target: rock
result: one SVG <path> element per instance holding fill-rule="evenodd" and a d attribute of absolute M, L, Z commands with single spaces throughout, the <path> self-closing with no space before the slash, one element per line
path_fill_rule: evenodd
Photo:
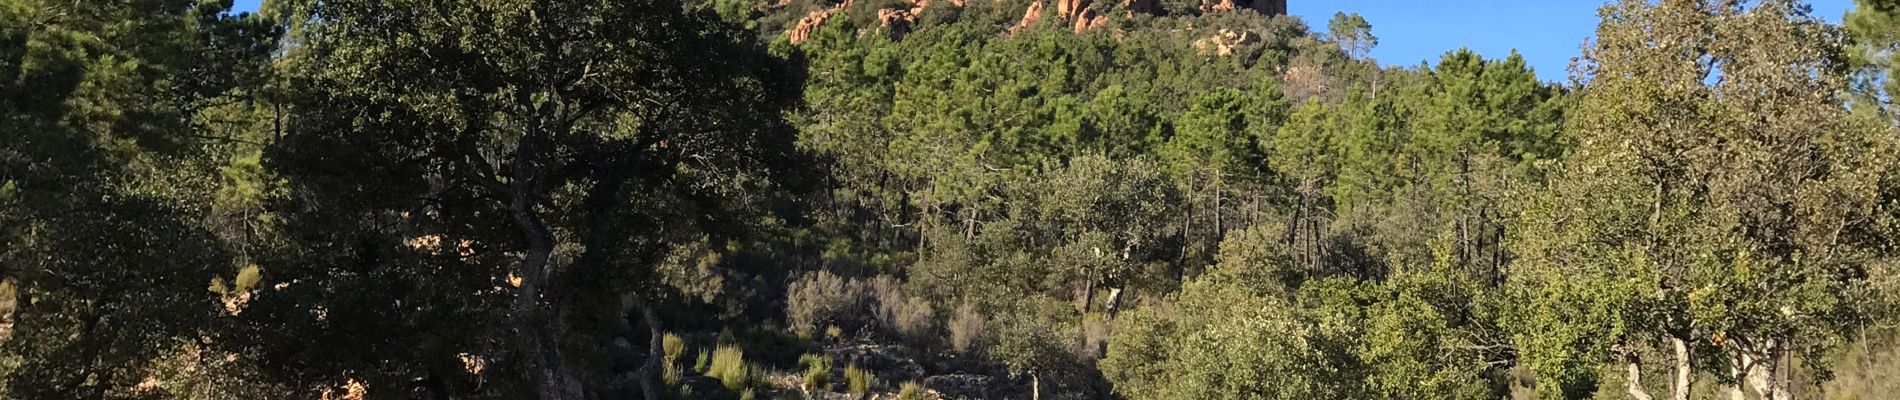
<path fill-rule="evenodd" d="M 791 30 L 787 31 L 788 40 L 792 44 L 799 44 L 809 39 L 812 33 L 822 26 L 826 20 L 828 20 L 835 10 L 822 10 L 820 11 L 815 11 L 800 19 L 798 23 Z"/>
<path fill-rule="evenodd" d="M 1227 56 L 1232 55 L 1235 49 L 1242 46 L 1258 42 L 1259 36 L 1249 31 L 1236 31 L 1222 28 L 1215 35 L 1194 41 L 1193 45 L 1197 50 L 1210 51 L 1219 56 Z"/>
<path fill-rule="evenodd" d="M 986 399 L 994 397 L 990 389 L 994 384 L 994 378 L 988 376 L 967 374 L 944 375 L 932 376 L 923 379 L 921 384 L 924 388 L 937 393 L 942 399 Z"/>
<path fill-rule="evenodd" d="M 1265 15 L 1283 15 L 1287 13 L 1287 5 L 1286 0 L 1221 0 L 1217 3 L 1210 4 L 1208 0 L 1203 0 L 1200 8 L 1203 13 L 1215 13 L 1231 11 L 1241 9 L 1249 9 Z"/>
<path fill-rule="evenodd" d="M 881 9 L 878 13 L 878 19 L 882 25 L 888 29 L 893 39 L 899 39 L 906 34 L 913 28 L 917 21 L 917 15 L 914 11 L 899 9 Z"/>
<path fill-rule="evenodd" d="M 1038 1 L 1030 4 L 1027 9 L 1023 18 L 1014 26 L 1006 31 L 1010 34 L 1014 34 L 1030 27 L 1039 22 L 1043 6 L 1042 2 Z"/>
<path fill-rule="evenodd" d="M 1073 32 L 1078 34 L 1090 29 L 1106 25 L 1108 21 L 1106 17 L 1093 10 L 1085 10 L 1074 19 Z"/>
<path fill-rule="evenodd" d="M 1277 15 L 1285 15 L 1288 11 L 1287 0 L 1251 0 L 1249 6 L 1256 11 L 1270 16 Z"/>
<path fill-rule="evenodd" d="M 825 354 L 833 360 L 834 364 L 841 367 L 853 365 L 870 372 L 879 379 L 888 382 L 904 382 L 921 378 L 924 372 L 922 367 L 909 357 L 902 356 L 907 350 L 899 346 L 867 345 L 856 345 L 826 349 Z"/>
<path fill-rule="evenodd" d="M 1082 12 L 1090 5 L 1090 0 L 1057 0 L 1057 14 L 1066 21 L 1077 21 Z"/>

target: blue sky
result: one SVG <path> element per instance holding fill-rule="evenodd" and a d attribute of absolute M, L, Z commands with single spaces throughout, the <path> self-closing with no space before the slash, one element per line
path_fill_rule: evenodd
<path fill-rule="evenodd" d="M 1444 52 L 1467 47 L 1488 57 L 1501 58 L 1514 49 L 1522 53 L 1543 80 L 1560 81 L 1565 80 L 1570 60 L 1579 54 L 1579 46 L 1594 33 L 1600 0 L 1469 0 L 1450 2 L 1411 0 L 1289 0 L 1290 12 L 1303 18 L 1313 29 L 1323 31 L 1327 20 L 1336 12 L 1357 12 L 1373 24 L 1373 34 L 1381 40 L 1371 55 L 1386 65 L 1416 65 L 1422 61 L 1436 61 Z M 1817 16 L 1836 22 L 1852 5 L 1852 0 L 1809 0 Z M 236 10 L 254 10 L 262 0 L 236 0 Z"/>
<path fill-rule="evenodd" d="M 1597 22 L 1596 10 L 1603 2 L 1599 0 L 1470 0 L 1451 2 L 1408 0 L 1349 0 L 1315 1 L 1289 0 L 1290 13 L 1302 17 L 1315 31 L 1324 31 L 1326 22 L 1337 12 L 1359 13 L 1373 25 L 1372 31 L 1381 41 L 1371 55 L 1384 65 L 1416 65 L 1423 61 L 1436 62 L 1445 52 L 1465 47 L 1491 58 L 1503 58 L 1514 48 L 1523 55 L 1542 79 L 1555 82 L 1567 79 L 1570 60 L 1580 54 L 1580 45 L 1594 33 Z M 1852 0 L 1808 0 L 1817 16 L 1836 23 L 1852 5 Z"/>

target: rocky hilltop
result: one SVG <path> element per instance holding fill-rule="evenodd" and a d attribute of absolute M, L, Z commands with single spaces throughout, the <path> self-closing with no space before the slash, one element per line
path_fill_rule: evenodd
<path fill-rule="evenodd" d="M 1073 32 L 1080 33 L 1108 25 L 1113 16 L 1132 19 L 1138 14 L 1153 15 L 1167 14 L 1156 0 L 1121 0 L 1109 8 L 1095 7 L 1096 0 L 1048 0 L 1054 3 L 1054 16 Z M 906 5 L 877 9 L 875 19 L 892 37 L 900 37 L 917 28 L 919 15 L 932 4 L 932 0 L 914 0 Z M 853 10 L 853 0 L 845 0 L 829 7 L 807 12 L 782 33 L 793 45 L 809 40 L 814 32 L 839 15 Z M 1206 14 L 1239 11 L 1250 11 L 1268 15 L 1283 15 L 1287 13 L 1287 2 L 1283 0 L 1201 0 L 1200 5 L 1189 13 Z M 1045 1 L 1035 1 L 1026 6 L 1021 18 L 1006 31 L 1012 34 L 1029 28 L 1041 22 L 1049 5 L 1045 5 Z M 966 0 L 948 0 L 953 7 L 966 7 Z"/>

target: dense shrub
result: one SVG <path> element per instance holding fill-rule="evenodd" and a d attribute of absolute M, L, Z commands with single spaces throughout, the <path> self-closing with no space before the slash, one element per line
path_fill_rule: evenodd
<path fill-rule="evenodd" d="M 726 345 L 720 345 L 712 354 L 712 361 L 705 375 L 718 380 L 728 389 L 734 392 L 743 393 L 748 391 L 759 383 L 757 368 L 745 361 L 743 350 L 736 346 Z"/>
<path fill-rule="evenodd" d="M 787 321 L 795 332 L 807 337 L 815 336 L 820 329 L 833 325 L 848 327 L 861 326 L 860 322 L 866 313 L 864 288 L 858 282 L 823 271 L 808 273 L 790 284 L 787 291 L 786 310 Z"/>
<path fill-rule="evenodd" d="M 670 386 L 679 384 L 683 375 L 682 358 L 687 350 L 684 340 L 676 334 L 668 333 L 662 337 L 663 361 L 661 374 L 665 383 Z"/>
<path fill-rule="evenodd" d="M 902 289 L 902 282 L 892 276 L 879 276 L 871 279 L 868 285 L 875 306 L 877 319 L 882 328 L 898 335 L 914 346 L 924 346 L 933 336 L 935 325 L 934 308 L 927 299 L 906 295 Z"/>
<path fill-rule="evenodd" d="M 800 364 L 806 368 L 802 378 L 802 388 L 808 392 L 829 390 L 831 383 L 832 362 L 830 358 L 822 355 L 814 354 L 808 354 L 800 357 Z"/>
<path fill-rule="evenodd" d="M 958 307 L 948 325 L 951 347 L 958 352 L 968 352 L 974 350 L 976 345 L 981 338 L 984 328 L 987 322 L 987 318 L 976 310 L 973 306 L 966 304 Z"/>
<path fill-rule="evenodd" d="M 846 367 L 844 374 L 850 393 L 857 396 L 863 396 L 870 391 L 874 378 L 873 374 L 866 370 L 858 368 L 854 363 Z"/>

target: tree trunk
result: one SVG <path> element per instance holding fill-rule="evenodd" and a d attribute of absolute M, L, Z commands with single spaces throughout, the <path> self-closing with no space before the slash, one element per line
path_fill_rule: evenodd
<path fill-rule="evenodd" d="M 1642 382 L 1641 359 L 1633 351 L 1625 350 L 1624 359 L 1627 377 L 1627 385 L 1626 390 L 1631 397 L 1636 400 L 1653 400 L 1653 396 L 1648 393 Z"/>
<path fill-rule="evenodd" d="M 974 228 L 976 223 L 977 213 L 976 209 L 973 205 L 970 209 L 970 214 L 966 221 L 965 237 L 966 241 L 974 240 Z"/>
<path fill-rule="evenodd" d="M 564 367 L 564 361 L 559 352 L 556 335 L 558 322 L 544 314 L 541 302 L 542 292 L 550 286 L 549 260 L 552 252 L 553 236 L 534 209 L 533 201 L 523 199 L 531 196 L 518 188 L 512 212 L 528 243 L 518 274 L 522 280 L 514 304 L 514 328 L 519 349 L 536 385 L 539 398 L 545 400 L 572 400 L 581 398 L 578 382 Z"/>
<path fill-rule="evenodd" d="M 1032 400 L 1040 400 L 1040 387 L 1039 376 L 1035 372 L 1031 372 L 1030 375 L 1032 382 Z"/>
<path fill-rule="evenodd" d="M 655 310 L 645 299 L 637 294 L 630 294 L 623 297 L 638 313 L 643 322 L 648 328 L 649 333 L 648 354 L 645 361 L 636 371 L 636 378 L 645 399 L 664 399 L 662 392 L 655 379 L 660 373 L 664 361 L 663 344 L 663 338 L 665 334 Z"/>
<path fill-rule="evenodd" d="M 535 386 L 537 398 L 544 400 L 577 400 L 583 398 L 579 381 L 565 367 L 558 343 L 559 320 L 543 314 L 542 297 L 552 293 L 549 263 L 555 238 L 535 208 L 545 189 L 549 140 L 536 123 L 531 122 L 528 132 L 520 141 L 515 155 L 510 208 L 511 215 L 527 243 L 518 273 L 521 281 L 514 304 L 513 329 L 525 368 Z"/>
<path fill-rule="evenodd" d="M 1213 205 L 1214 213 L 1214 237 L 1216 241 L 1224 238 L 1225 232 L 1225 226 L 1223 216 L 1223 202 L 1224 198 L 1222 184 L 1220 175 L 1217 173 L 1213 184 L 1214 188 L 1214 201 Z"/>
<path fill-rule="evenodd" d="M 1762 400 L 1789 400 L 1790 396 L 1777 379 L 1778 360 L 1780 351 L 1777 341 L 1771 339 L 1761 348 L 1758 359 L 1747 347 L 1741 353 L 1741 358 L 1746 376 L 1746 381 L 1758 394 Z"/>
<path fill-rule="evenodd" d="M 1674 391 L 1671 400 L 1689 400 L 1691 392 L 1692 358 L 1686 341 L 1680 338 L 1668 337 L 1674 354 L 1673 363 L 1673 387 Z"/>

